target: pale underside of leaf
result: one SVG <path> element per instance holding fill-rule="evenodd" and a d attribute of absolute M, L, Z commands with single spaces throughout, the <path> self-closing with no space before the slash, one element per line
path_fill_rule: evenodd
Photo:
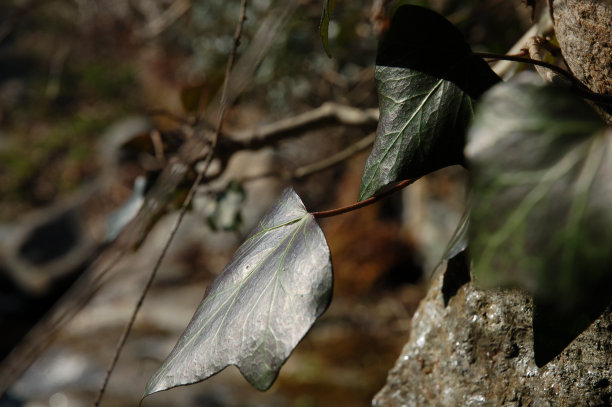
<path fill-rule="evenodd" d="M 444 166 L 459 163 L 463 141 L 463 132 L 473 113 L 473 103 L 472 98 L 452 82 L 410 69 L 398 67 L 377 66 L 375 71 L 381 112 L 375 144 L 366 164 L 359 197 L 360 201 L 376 194 L 379 190 L 392 183 L 407 178 L 414 178 Z"/>
<path fill-rule="evenodd" d="M 260 222 L 259 226 L 238 250 L 221 274 L 212 284 L 190 323 L 167 359 L 149 381 L 145 395 L 206 379 L 230 365 L 236 365 L 248 381 L 257 389 L 266 390 L 273 383 L 281 366 L 318 317 L 324 312 L 331 298 L 332 272 L 329 249 L 322 232 L 311 214 L 307 212 L 296 193 L 291 189 L 286 189 L 276 205 Z"/>

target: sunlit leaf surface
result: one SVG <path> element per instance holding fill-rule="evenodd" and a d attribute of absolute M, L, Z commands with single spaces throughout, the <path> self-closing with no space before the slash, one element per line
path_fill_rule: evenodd
<path fill-rule="evenodd" d="M 293 189 L 287 189 L 240 248 L 218 278 L 212 284 L 190 323 L 167 359 L 150 380 L 146 388 L 145 396 L 163 390 L 204 380 L 230 365 L 236 365 L 248 381 L 260 391 L 270 387 L 277 376 L 281 366 L 318 317 L 325 311 L 331 299 L 332 285 L 332 269 L 329 250 L 323 234 L 312 215 L 308 213 Z"/>
<path fill-rule="evenodd" d="M 481 58 L 474 56 L 458 30 L 443 17 L 430 10 L 415 6 L 401 6 L 393 17 L 389 31 L 379 46 L 376 62 L 375 76 L 380 108 L 380 118 L 373 150 L 366 164 L 359 194 L 359 200 L 367 199 L 394 182 L 409 178 L 415 178 L 449 165 L 462 163 L 466 128 L 472 116 L 475 100 L 499 79 Z"/>
<path fill-rule="evenodd" d="M 375 71 L 375 76 L 381 113 L 374 146 L 365 168 L 359 196 L 360 200 L 367 199 L 394 182 L 409 178 L 415 178 L 449 165 L 462 163 L 466 128 L 473 114 L 473 107 L 476 99 L 499 79 L 481 58 L 474 56 L 458 30 L 443 17 L 432 11 L 421 7 L 405 5 L 400 7 L 393 17 L 389 31 L 379 45 Z"/>
<path fill-rule="evenodd" d="M 471 171 L 473 190 L 470 241 L 476 283 L 483 287 L 518 286 L 533 294 L 537 311 L 535 325 L 543 321 L 556 330 L 547 340 L 547 346 L 561 338 L 563 330 L 577 334 L 612 301 L 612 181 L 612 131 L 604 129 L 603 124 L 587 104 L 566 90 L 540 84 L 532 77 L 524 76 L 516 82 L 498 85 L 485 95 L 470 130 L 466 153 Z M 539 342 L 536 336 L 536 358 Z"/>

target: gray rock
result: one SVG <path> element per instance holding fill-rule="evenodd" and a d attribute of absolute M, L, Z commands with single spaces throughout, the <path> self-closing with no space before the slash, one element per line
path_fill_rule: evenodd
<path fill-rule="evenodd" d="M 435 277 L 426 298 L 422 301 L 413 318 L 411 336 L 395 366 L 390 372 L 386 384 L 372 402 L 375 406 L 612 406 L 612 311 L 610 307 L 560 354 L 542 368 L 537 367 L 534 360 L 532 317 L 532 302 L 530 297 L 518 291 L 481 291 L 468 282 L 460 286 L 449 296 L 445 287 L 449 279 L 445 270 Z"/>

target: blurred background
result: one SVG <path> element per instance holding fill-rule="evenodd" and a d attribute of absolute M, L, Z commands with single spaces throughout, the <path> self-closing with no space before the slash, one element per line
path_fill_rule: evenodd
<path fill-rule="evenodd" d="M 195 117 L 208 117 L 222 81 L 240 10 L 240 0 L 0 0 L 0 331 L 0 356 L 3 360 L 101 254 L 137 210 L 165 164 L 187 137 Z M 367 406 L 384 381 L 410 331 L 410 319 L 427 287 L 428 276 L 438 261 L 465 207 L 466 171 L 453 167 L 435 173 L 379 204 L 321 222 L 332 252 L 335 280 L 333 304 L 289 358 L 273 388 L 263 394 L 251 388 L 233 366 L 203 383 L 149 396 L 143 406 Z M 375 128 L 334 125 L 305 132 L 264 149 L 233 155 L 222 175 L 209 185 L 202 186 L 167 255 L 111 379 L 102 406 L 136 406 L 149 377 L 167 355 L 189 321 L 211 280 L 219 273 L 246 234 L 287 185 L 292 184 L 312 212 L 354 203 L 369 148 L 326 170 L 300 178 L 266 175 L 287 174 L 350 146 L 370 134 Z M 300 0 L 274 37 L 268 53 L 247 80 L 247 87 L 229 111 L 223 128 L 232 131 L 253 129 L 315 109 L 328 101 L 363 109 L 378 107 L 372 71 L 376 52 L 375 13 L 380 1 L 339 1 L 329 28 L 331 59 L 324 52 L 318 30 L 323 1 Z M 92 404 L 120 336 L 190 184 L 187 176 L 163 214 L 150 227 L 146 239 L 115 265 L 115 274 L 57 335 L 46 350 L 0 400 L 0 406 L 74 407 Z M 416 2 L 442 13 L 461 30 L 474 50 L 505 53 L 531 25 L 531 11 L 521 0 L 435 0 Z M 278 0 L 251 0 L 238 57 L 255 42 L 256 32 L 291 3 Z"/>

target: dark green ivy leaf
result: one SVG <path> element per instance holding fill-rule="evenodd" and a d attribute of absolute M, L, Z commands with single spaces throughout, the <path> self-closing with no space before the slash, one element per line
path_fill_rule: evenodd
<path fill-rule="evenodd" d="M 442 16 L 425 8 L 409 5 L 405 5 L 398 8 L 392 19 L 390 29 L 379 45 L 375 74 L 381 114 L 375 143 L 365 168 L 358 200 L 367 199 L 394 182 L 409 178 L 415 178 L 449 165 L 462 163 L 465 132 L 473 113 L 474 101 L 486 90 L 500 80 L 481 58 L 474 56 L 458 30 Z"/>
<path fill-rule="evenodd" d="M 522 76 L 517 81 L 498 85 L 484 96 L 469 132 L 469 140 L 466 150 L 472 177 L 473 194 L 470 232 L 475 282 L 482 287 L 518 286 L 529 291 L 534 297 L 534 326 L 536 362 L 541 365 L 551 359 L 605 309 L 612 299 L 612 135 L 588 105 L 567 90 L 543 85 L 532 77 Z"/>
<path fill-rule="evenodd" d="M 336 0 L 324 0 L 323 10 L 322 12 L 320 24 L 320 34 L 323 44 L 325 50 L 328 56 L 331 58 L 331 53 L 329 49 L 328 36 L 328 31 L 330 20 L 334 10 L 335 6 Z"/>
<path fill-rule="evenodd" d="M 204 380 L 230 365 L 236 365 L 248 381 L 259 390 L 267 390 L 276 378 L 281 366 L 318 317 L 324 312 L 330 302 L 332 289 L 332 269 L 329 250 L 323 234 L 312 215 L 306 211 L 302 202 L 293 189 L 286 189 L 275 206 L 261 219 L 259 226 L 238 250 L 220 276 L 214 281 L 185 331 L 164 363 L 151 378 L 145 390 L 145 395 Z"/>

